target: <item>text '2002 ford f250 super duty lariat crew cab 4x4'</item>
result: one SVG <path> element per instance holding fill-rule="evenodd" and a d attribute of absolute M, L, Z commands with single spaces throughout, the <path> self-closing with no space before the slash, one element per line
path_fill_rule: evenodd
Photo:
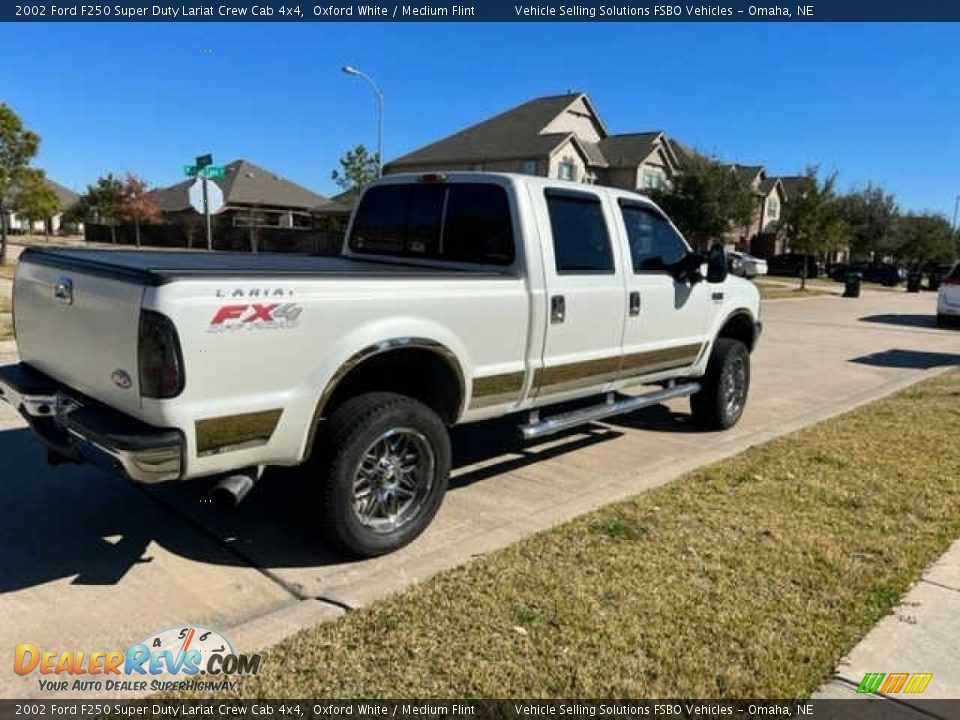
<path fill-rule="evenodd" d="M 353 555 L 368 556 L 391 551 L 412 540 L 431 522 L 445 493 L 452 459 L 447 427 L 515 413 L 528 440 L 679 396 L 689 396 L 694 419 L 713 430 L 731 427 L 741 417 L 749 386 L 749 357 L 759 333 L 759 293 L 749 281 L 727 276 L 724 252 L 717 246 L 705 257 L 692 252 L 670 221 L 646 197 L 615 189 L 506 174 L 454 173 L 387 177 L 367 187 L 357 206 L 340 257 L 222 253 L 31 249 L 22 254 L 14 285 L 14 321 L 21 363 L 0 368 L 0 391 L 47 445 L 51 462 L 95 462 L 144 483 L 216 476 L 220 492 L 239 501 L 268 466 L 300 466 L 316 492 L 315 517 L 327 536 Z M 591 397 L 598 401 L 550 412 L 548 406 Z M 648 393 L 627 397 L 617 392 L 631 385 L 647 385 Z"/>

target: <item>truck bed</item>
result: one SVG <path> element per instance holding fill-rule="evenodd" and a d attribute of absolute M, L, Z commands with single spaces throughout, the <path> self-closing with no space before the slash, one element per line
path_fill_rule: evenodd
<path fill-rule="evenodd" d="M 428 278 L 502 277 L 505 273 L 476 268 L 455 269 L 382 260 L 296 254 L 181 251 L 130 251 L 105 249 L 45 248 L 30 247 L 21 254 L 20 261 L 67 270 L 71 270 L 147 286 L 159 286 L 178 279 L 283 277 L 304 278 L 319 276 L 355 277 Z"/>

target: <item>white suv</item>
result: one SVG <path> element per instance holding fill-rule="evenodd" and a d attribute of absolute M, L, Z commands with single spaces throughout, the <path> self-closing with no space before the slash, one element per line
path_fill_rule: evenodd
<path fill-rule="evenodd" d="M 939 326 L 954 325 L 960 325 L 960 263 L 956 263 L 948 275 L 943 278 L 938 294 L 937 315 L 937 322 Z"/>

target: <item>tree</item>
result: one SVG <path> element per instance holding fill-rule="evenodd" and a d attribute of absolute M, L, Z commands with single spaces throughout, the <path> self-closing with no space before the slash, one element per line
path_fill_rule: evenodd
<path fill-rule="evenodd" d="M 116 224 L 123 218 L 124 194 L 122 181 L 111 173 L 97 179 L 96 184 L 88 186 L 86 191 L 68 213 L 68 219 L 73 222 L 92 222 L 111 225 L 111 241 L 116 243 Z"/>
<path fill-rule="evenodd" d="M 22 183 L 29 169 L 29 164 L 37 152 L 39 144 L 39 136 L 23 127 L 22 120 L 4 103 L 0 102 L 0 265 L 5 264 L 7 245 L 7 216 L 10 210 L 16 188 Z"/>
<path fill-rule="evenodd" d="M 159 223 L 162 219 L 162 214 L 153 199 L 147 192 L 148 184 L 143 179 L 132 173 L 127 173 L 122 184 L 121 191 L 120 214 L 123 218 L 135 224 L 136 247 L 141 247 L 141 223 Z"/>
<path fill-rule="evenodd" d="M 790 250 L 808 255 L 818 255 L 841 248 L 847 239 L 848 230 L 844 217 L 842 204 L 835 193 L 836 173 L 822 180 L 818 177 L 819 169 L 812 165 L 805 173 L 806 181 L 804 190 L 792 198 L 786 206 L 781 224 Z M 806 258 L 801 271 L 801 289 L 805 289 L 805 283 L 808 272 Z"/>
<path fill-rule="evenodd" d="M 841 198 L 843 213 L 849 229 L 850 251 L 853 256 L 862 258 L 882 256 L 890 252 L 893 239 L 893 230 L 899 216 L 899 212 L 894 196 L 881 188 L 868 184 L 866 188 L 849 193 Z"/>
<path fill-rule="evenodd" d="M 371 154 L 362 144 L 345 153 L 339 160 L 341 168 L 332 171 L 331 177 L 345 193 L 345 200 L 354 200 L 366 185 L 378 177 L 379 159 L 377 154 Z"/>
<path fill-rule="evenodd" d="M 44 173 L 39 170 L 31 168 L 21 174 L 20 179 L 11 203 L 11 209 L 30 223 L 44 221 L 45 234 L 49 234 L 49 227 L 46 221 L 61 212 L 60 201 L 53 189 L 46 181 Z"/>
<path fill-rule="evenodd" d="M 666 212 L 689 241 L 702 250 L 707 248 L 711 242 L 723 236 L 733 226 L 742 226 L 751 223 L 758 202 L 748 184 L 735 172 L 715 159 L 692 154 L 685 164 L 683 173 L 678 176 L 670 188 L 652 190 L 648 193 Z"/>
<path fill-rule="evenodd" d="M 919 264 L 929 261 L 953 261 L 956 248 L 953 231 L 948 220 L 943 215 L 932 213 L 910 213 L 899 218 L 894 227 L 892 254 L 899 261 L 911 264 Z"/>

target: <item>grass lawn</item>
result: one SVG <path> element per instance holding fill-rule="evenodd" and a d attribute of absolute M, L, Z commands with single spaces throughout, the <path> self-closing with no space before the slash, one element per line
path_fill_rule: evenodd
<path fill-rule="evenodd" d="M 11 302 L 11 298 L 6 296 L 0 296 L 0 313 L 7 313 L 11 312 L 11 308 L 12 306 Z"/>
<path fill-rule="evenodd" d="M 11 280 L 13 279 L 16 271 L 16 263 L 9 263 L 0 265 L 0 278 L 5 278 Z"/>
<path fill-rule="evenodd" d="M 4 322 L 0 322 L 0 341 L 5 340 L 10 340 L 14 338 L 13 333 L 13 327 L 11 323 Z"/>
<path fill-rule="evenodd" d="M 836 663 L 897 601 L 921 572 L 960 535 L 960 371 L 953 371 L 848 414 L 751 449 L 742 454 L 493 553 L 341 619 L 303 632 L 266 652 L 262 674 L 242 681 L 239 692 L 246 697 L 696 697 L 783 698 L 806 697 L 829 675 Z"/>
<path fill-rule="evenodd" d="M 791 287 L 783 284 L 775 283 L 769 283 L 762 281 L 754 281 L 759 291 L 762 299 L 792 299 L 831 295 L 839 294 L 824 288 L 814 287 L 808 284 L 807 288 L 802 290 L 798 287 Z"/>

